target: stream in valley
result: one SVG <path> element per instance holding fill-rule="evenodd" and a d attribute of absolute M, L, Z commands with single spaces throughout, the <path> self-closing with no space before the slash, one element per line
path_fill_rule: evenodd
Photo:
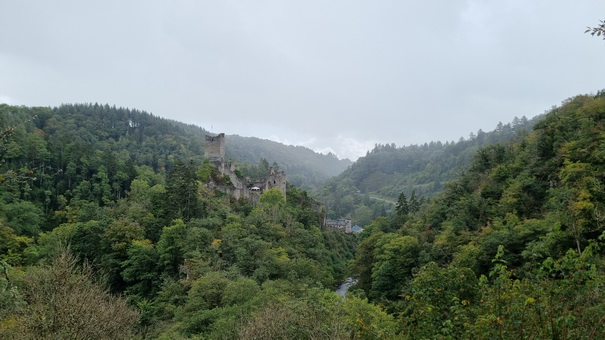
<path fill-rule="evenodd" d="M 340 295 L 344 297 L 345 297 L 347 292 L 350 287 L 357 283 L 357 280 L 354 279 L 350 277 L 343 282 L 335 292 Z"/>

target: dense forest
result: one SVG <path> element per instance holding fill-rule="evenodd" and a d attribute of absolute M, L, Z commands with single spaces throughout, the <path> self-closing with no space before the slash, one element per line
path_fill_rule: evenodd
<path fill-rule="evenodd" d="M 277 189 L 264 192 L 257 206 L 208 189 L 207 183 L 217 180 L 211 165 L 196 154 L 187 155 L 187 147 L 201 142 L 177 135 L 161 143 L 165 135 L 157 134 L 162 150 L 133 143 L 137 121 L 115 128 L 116 119 L 89 119 L 85 125 L 97 127 L 89 131 L 46 108 L 0 107 L 0 334 L 7 339 L 67 338 L 76 339 L 334 339 L 594 339 L 605 338 L 605 276 L 603 252 L 605 210 L 605 91 L 570 98 L 533 123 L 532 129 L 512 137 L 515 124 L 498 130 L 510 129 L 506 138 L 475 146 L 467 166 L 451 173 L 436 194 L 420 189 L 436 179 L 418 180 L 417 191 L 379 192 L 396 202 L 393 215 L 373 219 L 363 233 L 354 236 L 322 229 L 323 209 L 306 191 L 289 184 L 285 198 Z M 334 293 L 334 287 L 348 275 L 358 279 L 345 299 Z M 404 173 L 405 163 L 397 163 L 383 173 Z M 95 106 L 69 106 L 75 115 Z M 347 171 L 355 173 L 364 167 L 356 163 Z M 388 148 L 381 145 L 366 158 Z M 478 137 L 441 147 L 476 141 Z M 103 136 L 117 128 L 123 132 Z M 375 186 L 372 193 L 388 187 Z M 266 158 L 257 168 L 268 165 Z M 423 177 L 410 170 L 410 176 Z"/>
<path fill-rule="evenodd" d="M 75 172 L 93 174 L 103 164 L 108 172 L 111 184 L 116 186 L 116 194 L 123 194 L 128 182 L 125 175 L 132 177 L 134 165 L 150 167 L 155 173 L 169 171 L 178 160 L 192 160 L 198 163 L 204 158 L 204 136 L 210 133 L 202 128 L 158 117 L 143 111 L 96 104 L 63 105 L 52 109 L 40 107 L 33 108 L 17 107 L 0 104 L 1 124 L 15 129 L 15 135 L 4 158 L 8 161 L 18 159 L 24 164 L 30 159 L 44 163 L 43 168 L 52 171 L 62 171 L 54 175 L 63 179 Z M 303 147 L 294 147 L 252 137 L 226 136 L 226 155 L 232 161 L 244 164 L 257 164 L 264 158 L 269 164 L 276 163 L 290 176 L 289 182 L 301 188 L 310 189 L 321 184 L 327 179 L 341 172 L 352 163 L 348 160 L 339 160 L 333 155 L 322 155 Z M 119 173 L 122 179 L 110 178 Z"/>
<path fill-rule="evenodd" d="M 359 280 L 356 296 L 363 296 L 386 307 L 389 313 L 396 317 L 400 333 L 404 338 L 483 339 L 599 339 L 605 337 L 605 304 L 603 299 L 605 276 L 603 252 L 605 210 L 605 90 L 594 96 L 576 96 L 550 112 L 522 139 L 483 147 L 474 155 L 470 167 L 430 202 L 414 207 L 410 199 L 398 199 L 396 217 L 376 219 L 364 232 L 352 270 Z"/>
<path fill-rule="evenodd" d="M 363 226 L 378 217 L 394 213 L 395 204 L 401 193 L 408 197 L 420 200 L 432 197 L 443 189 L 445 184 L 458 176 L 467 169 L 475 153 L 481 148 L 489 145 L 506 142 L 515 138 L 522 138 L 544 115 L 539 115 L 529 120 L 525 117 L 514 119 L 511 123 L 505 124 L 499 123 L 495 130 L 486 133 L 480 130 L 476 133 L 470 133 L 469 138 L 461 138 L 456 142 L 435 142 L 399 147 L 393 144 L 378 144 L 363 157 L 359 158 L 354 164 L 339 175 L 325 182 L 322 187 L 313 192 L 326 207 L 329 216 L 333 218 L 352 217 L 354 223 Z"/>
<path fill-rule="evenodd" d="M 0 335 L 16 339 L 57 338 L 89 339 L 144 338 L 272 338 L 274 333 L 290 339 L 289 334 L 345 334 L 364 331 L 354 321 L 359 313 L 369 323 L 388 323 L 389 317 L 381 309 L 362 299 L 350 299 L 347 303 L 334 305 L 338 298 L 331 290 L 347 275 L 347 262 L 353 258 L 356 240 L 353 236 L 322 230 L 323 214 L 318 204 L 303 190 L 289 184 L 286 199 L 279 190 L 266 190 L 254 206 L 244 199 L 237 201 L 223 193 L 210 190 L 206 184 L 217 179 L 215 170 L 201 155 L 203 139 L 193 137 L 186 132 L 197 128 L 159 119 L 140 112 L 94 105 L 66 105 L 55 109 L 0 106 L 0 270 Z M 292 329 L 262 322 L 268 316 L 292 323 Z M 301 308 L 306 314 L 292 313 L 291 308 Z"/>

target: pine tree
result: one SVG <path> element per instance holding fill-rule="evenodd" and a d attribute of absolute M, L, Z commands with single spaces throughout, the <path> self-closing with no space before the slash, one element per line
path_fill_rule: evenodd
<path fill-rule="evenodd" d="M 402 192 L 401 192 L 398 198 L 396 209 L 397 215 L 402 216 L 406 215 L 410 212 L 410 208 L 408 204 L 407 199 L 404 193 Z"/>

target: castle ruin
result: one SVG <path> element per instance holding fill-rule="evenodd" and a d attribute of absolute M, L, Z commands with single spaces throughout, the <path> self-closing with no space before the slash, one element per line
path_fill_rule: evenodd
<path fill-rule="evenodd" d="M 218 185 L 214 183 L 209 184 L 212 188 L 226 193 L 238 200 L 244 196 L 254 204 L 258 203 L 260 195 L 265 191 L 272 189 L 278 189 L 286 198 L 286 176 L 284 171 L 278 171 L 273 167 L 269 167 L 269 174 L 266 178 L 256 181 L 252 181 L 248 178 L 240 178 L 237 174 L 238 166 L 232 162 L 228 163 L 225 162 L 225 134 L 221 133 L 215 136 L 205 136 L 205 157 L 217 168 L 221 175 L 229 178 L 230 185 Z"/>
<path fill-rule="evenodd" d="M 348 217 L 344 219 L 325 219 L 324 222 L 324 226 L 328 228 L 330 230 L 344 232 L 348 234 L 352 233 L 352 220 Z"/>

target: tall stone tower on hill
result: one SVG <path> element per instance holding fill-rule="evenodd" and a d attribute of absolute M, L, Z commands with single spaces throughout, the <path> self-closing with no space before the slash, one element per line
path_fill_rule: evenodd
<path fill-rule="evenodd" d="M 212 163 L 217 164 L 221 164 L 224 162 L 225 152 L 225 133 L 221 133 L 216 136 L 211 136 L 205 135 L 205 157 L 209 159 Z"/>

